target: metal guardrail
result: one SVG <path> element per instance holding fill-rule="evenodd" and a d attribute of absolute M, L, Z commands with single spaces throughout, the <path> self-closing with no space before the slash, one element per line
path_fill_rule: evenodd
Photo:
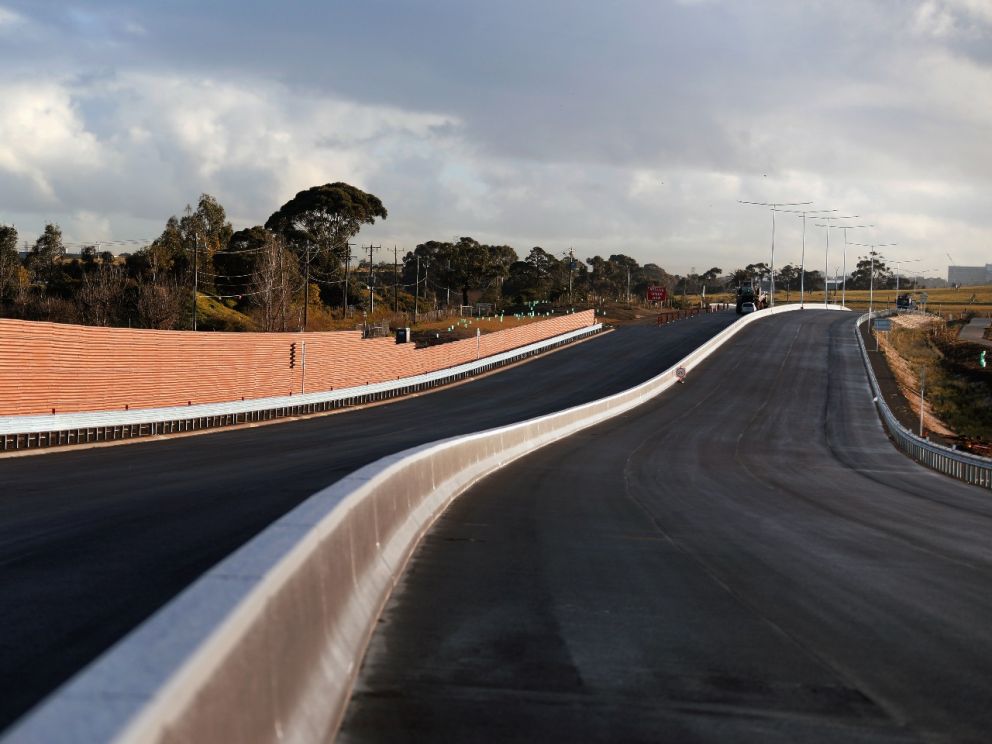
<path fill-rule="evenodd" d="M 867 371 L 874 398 L 880 417 L 898 449 L 917 462 L 941 473 L 966 482 L 986 488 L 992 488 L 992 459 L 962 452 L 958 450 L 931 442 L 912 433 L 899 422 L 885 402 L 869 358 L 860 329 L 861 325 L 873 318 L 892 313 L 887 311 L 882 313 L 875 312 L 862 315 L 857 319 L 855 332 Z"/>
<path fill-rule="evenodd" d="M 178 433 L 310 414 L 375 402 L 456 382 L 552 349 L 602 331 L 602 323 L 587 327 L 454 367 L 401 379 L 328 391 L 209 404 L 115 411 L 13 416 L 0 416 L 0 452 L 111 441 Z"/>

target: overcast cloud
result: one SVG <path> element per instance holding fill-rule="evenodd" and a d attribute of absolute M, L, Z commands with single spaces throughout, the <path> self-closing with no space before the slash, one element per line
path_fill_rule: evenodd
<path fill-rule="evenodd" d="M 238 228 L 260 223 L 301 188 L 341 179 L 377 194 L 389 210 L 389 219 L 363 231 L 358 240 L 408 250 L 424 240 L 469 235 L 486 242 L 510 243 L 523 255 L 535 244 L 559 254 L 573 246 L 580 257 L 624 253 L 679 273 L 769 260 L 769 213 L 736 201 L 815 201 L 813 208 L 835 208 L 878 226 L 858 235 L 857 242 L 899 243 L 885 254 L 945 277 L 948 252 L 960 265 L 992 263 L 992 5 L 986 0 L 844 0 L 779 3 L 761 0 L 632 0 L 582 4 L 566 0 L 295 2 L 0 2 L 0 222 L 13 222 L 28 241 L 54 220 L 73 242 L 152 238 L 203 191 L 216 196 Z M 778 219 L 775 265 L 799 261 L 801 221 L 786 214 Z M 808 228 L 808 263 L 823 267 L 824 230 Z M 835 234 L 829 272 L 842 262 Z"/>

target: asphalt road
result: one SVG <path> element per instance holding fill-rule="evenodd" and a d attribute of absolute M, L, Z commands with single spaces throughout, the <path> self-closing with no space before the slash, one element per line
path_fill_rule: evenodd
<path fill-rule="evenodd" d="M 783 314 L 751 325 L 686 379 L 652 403 L 525 457 L 482 481 L 453 504 L 424 540 L 382 618 L 366 656 L 339 742 L 509 741 L 740 742 L 988 742 L 992 726 L 992 501 L 988 491 L 945 478 L 912 463 L 891 446 L 876 418 L 853 331 L 854 315 L 816 310 Z"/>
<path fill-rule="evenodd" d="M 391 404 L 289 423 L 157 441 L 0 460 L 0 585 L 3 599 L 0 614 L 0 730 L 6 726 L 221 559 L 308 496 L 364 464 L 415 445 L 529 418 L 623 390 L 660 372 L 736 319 L 733 313 L 717 313 L 665 326 L 630 326 L 487 377 Z"/>

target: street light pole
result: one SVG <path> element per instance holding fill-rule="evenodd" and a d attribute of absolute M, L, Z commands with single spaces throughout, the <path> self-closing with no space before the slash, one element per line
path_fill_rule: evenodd
<path fill-rule="evenodd" d="M 851 229 L 866 228 L 874 228 L 876 225 L 841 225 L 837 228 L 843 231 L 844 237 L 843 268 L 842 300 L 841 305 L 846 307 L 846 279 L 847 275 L 846 266 L 846 256 L 848 243 L 847 236 L 847 230 Z"/>
<path fill-rule="evenodd" d="M 800 275 L 801 307 L 804 307 L 804 276 L 805 270 L 804 266 L 805 246 L 806 219 L 807 215 L 819 215 L 825 213 L 829 213 L 839 211 L 835 209 L 827 210 L 772 210 L 797 214 L 803 219 L 802 245 Z"/>
<path fill-rule="evenodd" d="M 775 290 L 774 283 L 774 261 L 775 239 L 775 211 L 784 206 L 805 206 L 810 205 L 814 202 L 784 203 L 752 202 L 750 201 L 738 200 L 738 203 L 748 205 L 765 206 L 770 208 L 772 220 L 771 248 L 770 271 L 770 307 L 774 307 L 775 301 L 774 294 Z"/>
<path fill-rule="evenodd" d="M 902 259 L 890 262 L 896 266 L 895 272 L 896 276 L 896 290 L 897 296 L 899 291 L 899 271 L 898 267 L 901 263 L 912 262 L 917 262 L 921 259 Z"/>
<path fill-rule="evenodd" d="M 824 303 L 825 309 L 828 305 L 828 294 L 829 266 L 829 243 L 830 227 L 833 226 L 830 220 L 846 219 L 852 219 L 858 217 L 858 215 L 850 215 L 848 216 L 824 216 L 820 219 L 826 220 L 825 224 L 818 224 L 817 226 L 826 227 L 826 236 L 824 282 Z"/>
<path fill-rule="evenodd" d="M 869 314 L 871 314 L 873 310 L 873 290 L 874 268 L 874 259 L 876 255 L 881 255 L 876 253 L 876 248 L 894 246 L 898 243 L 880 244 L 866 244 L 854 243 L 853 245 L 870 248 L 870 282 L 869 305 Z"/>

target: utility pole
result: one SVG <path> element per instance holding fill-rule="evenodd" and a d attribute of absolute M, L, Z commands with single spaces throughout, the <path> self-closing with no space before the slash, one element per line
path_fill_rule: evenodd
<path fill-rule="evenodd" d="M 195 226 L 192 220 L 192 210 L 190 205 L 186 206 L 186 215 L 189 225 L 192 227 L 194 240 L 193 243 L 193 281 L 192 304 L 192 330 L 197 331 L 197 303 L 198 281 L 198 234 Z"/>
<path fill-rule="evenodd" d="M 394 313 L 398 313 L 398 288 L 399 284 L 398 261 L 397 247 L 394 243 Z"/>
<path fill-rule="evenodd" d="M 569 302 L 570 306 L 572 303 L 573 272 L 575 263 L 574 256 L 574 252 L 571 246 L 570 248 L 569 253 L 569 288 L 568 292 Z"/>
<path fill-rule="evenodd" d="M 417 324 L 419 306 L 420 284 L 420 256 L 416 254 L 416 267 L 415 290 L 414 324 Z"/>
<path fill-rule="evenodd" d="M 350 278 L 350 263 L 352 256 L 350 252 L 354 244 L 346 242 L 344 245 L 346 249 L 346 267 L 343 300 L 343 309 L 344 317 L 348 318 L 349 304 Z"/>
<path fill-rule="evenodd" d="M 307 330 L 308 320 L 309 296 L 309 286 L 311 255 L 311 244 L 309 240 L 305 242 L 306 250 L 305 272 L 304 295 L 304 306 L 303 333 Z"/>
<path fill-rule="evenodd" d="M 373 257 L 373 250 L 381 250 L 381 246 L 375 246 L 371 244 L 368 246 L 369 252 L 369 266 L 368 285 L 370 296 L 369 316 L 371 322 L 374 311 L 374 280 Z"/>

